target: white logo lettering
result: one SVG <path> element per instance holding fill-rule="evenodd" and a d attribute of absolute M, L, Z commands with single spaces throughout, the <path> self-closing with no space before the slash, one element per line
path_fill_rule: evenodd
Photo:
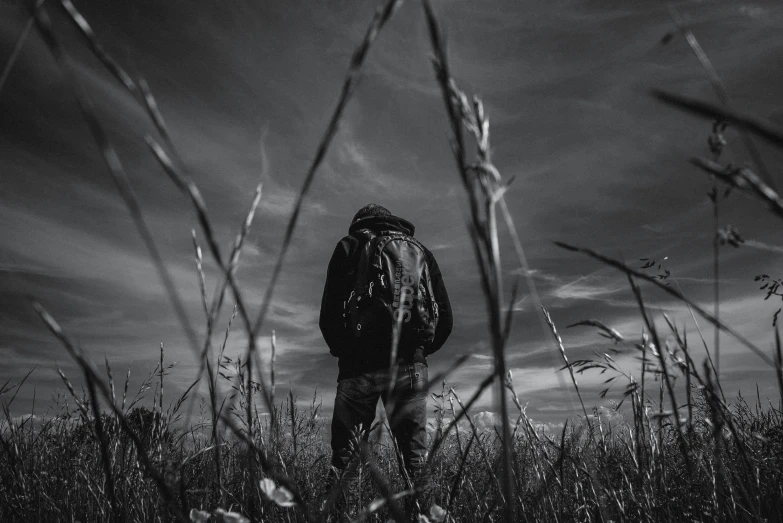
<path fill-rule="evenodd" d="M 411 309 L 413 305 L 416 292 L 413 287 L 415 280 L 414 276 L 410 274 L 408 266 L 398 259 L 396 270 L 394 305 L 394 309 L 393 317 L 395 322 L 409 322 L 411 317 Z"/>

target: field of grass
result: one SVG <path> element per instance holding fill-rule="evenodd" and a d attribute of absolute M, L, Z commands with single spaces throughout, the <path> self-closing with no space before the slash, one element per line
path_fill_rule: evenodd
<path fill-rule="evenodd" d="M 261 308 L 253 318 L 234 276 L 261 195 L 259 189 L 228 253 L 217 244 L 202 195 L 183 168 L 152 93 L 143 81 L 134 79 L 100 46 L 88 24 L 68 0 L 56 5 L 66 10 L 97 57 L 147 111 L 159 134 L 146 140 L 164 170 L 193 205 L 201 231 L 193 236 L 205 317 L 202 337 L 188 318 L 112 144 L 61 45 L 45 9 L 39 4 L 17 46 L 34 26 L 60 65 L 158 272 L 201 368 L 191 387 L 181 397 L 169 398 L 165 379 L 170 368 L 162 347 L 158 365 L 138 391 L 128 391 L 128 380 L 115 377 L 108 361 L 98 369 L 39 302 L 34 309 L 82 371 L 86 390 L 76 391 L 61 373 L 67 394 L 57 399 L 45 417 L 13 417 L 13 399 L 27 379 L 21 376 L 0 386 L 4 420 L 0 428 L 0 520 L 5 521 L 397 521 L 553 521 L 783 521 L 783 371 L 780 338 L 772 358 L 720 320 L 717 293 L 714 312 L 704 310 L 662 279 L 585 247 L 557 244 L 564 249 L 596 259 L 626 275 L 646 329 L 640 340 L 625 340 L 613 328 L 590 321 L 608 340 L 638 353 L 639 369 L 620 369 L 609 352 L 589 360 L 569 361 L 553 320 L 542 306 L 540 319 L 550 333 L 581 404 L 582 416 L 567 420 L 556 434 L 533 425 L 512 387 L 506 363 L 506 349 L 518 285 L 507 291 L 500 263 L 499 227 L 507 228 L 513 241 L 511 247 L 535 304 L 541 304 L 503 194 L 509 186 L 492 163 L 488 123 L 480 99 L 467 97 L 453 80 L 437 20 L 427 1 L 423 3 L 431 38 L 435 76 L 441 89 L 458 173 L 469 203 L 471 237 L 485 297 L 494 367 L 469 398 L 459 397 L 448 380 L 465 358 L 431 381 L 432 428 L 428 467 L 433 479 L 432 505 L 411 508 L 413 493 L 383 419 L 370 429 L 369 441 L 357 441 L 354 461 L 334 487 L 329 480 L 328 421 L 315 397 L 307 409 L 293 397 L 275 398 L 274 355 L 270 366 L 261 365 L 256 344 L 306 196 L 338 126 L 374 39 L 393 15 L 400 1 L 384 1 L 354 54 L 336 108 L 301 189 Z M 722 84 L 687 26 L 677 28 L 702 62 L 723 105 L 715 105 L 659 91 L 656 96 L 664 102 L 716 122 L 710 142 L 711 158 L 692 161 L 714 177 L 715 245 L 715 281 L 719 279 L 720 244 L 738 240 L 717 226 L 723 186 L 749 193 L 783 218 L 783 204 L 762 164 L 739 168 L 720 164 L 726 124 L 737 128 L 754 163 L 760 161 L 753 140 L 760 138 L 783 147 L 783 133 L 768 122 L 731 109 Z M 709 359 L 699 364 L 684 333 L 666 317 L 655 318 L 642 296 L 641 281 L 681 301 L 700 322 L 724 333 L 764 359 L 778 378 L 780 398 L 727 398 L 717 376 L 719 345 L 700 339 Z M 623 403 L 612 416 L 588 407 L 578 387 L 578 374 L 599 371 L 625 391 Z M 481 392 L 495 386 L 500 420 L 494 429 L 478 428 L 470 414 Z M 222 277 L 214 295 L 208 297 L 202 269 L 201 239 Z M 227 358 L 223 351 L 231 329 L 245 334 L 249 346 L 239 361 Z M 215 325 L 227 303 L 235 308 L 228 326 Z M 208 400 L 192 402 L 206 386 Z"/>
<path fill-rule="evenodd" d="M 323 500 L 329 467 L 328 424 L 321 422 L 319 404 L 292 408 L 288 397 L 279 404 L 277 423 L 256 422 L 254 441 L 269 469 L 285 475 L 302 505 L 286 506 L 291 497 L 282 490 L 278 505 L 263 493 L 249 468 L 262 470 L 261 461 L 240 438 L 224 431 L 219 435 L 221 475 L 215 460 L 215 447 L 208 415 L 189 428 L 177 428 L 173 409 L 161 415 L 144 407 L 124 408 L 125 430 L 114 415 L 103 414 L 101 440 L 96 434 L 96 421 L 80 410 L 90 401 L 86 397 L 80 407 L 69 410 L 64 398 L 59 413 L 42 422 L 18 421 L 3 429 L 3 453 L 0 471 L 0 515 L 4 521 L 169 521 L 177 518 L 172 503 L 185 515 L 194 509 L 212 512 L 219 508 L 268 521 L 307 521 L 303 507 L 315 518 Z M 592 417 L 594 434 L 586 425 L 571 421 L 558 435 L 534 430 L 521 416 L 512 441 L 515 513 L 519 521 L 716 521 L 780 521 L 783 502 L 783 421 L 779 410 L 738 401 L 732 406 L 730 428 L 713 411 L 717 403 L 699 392 L 693 399 L 693 416 L 684 437 L 687 453 L 682 452 L 675 427 L 650 405 L 643 411 L 635 407 L 633 419 Z M 434 503 L 445 510 L 449 521 L 502 521 L 504 500 L 500 483 L 502 443 L 496 431 L 460 423 L 445 437 L 432 463 Z M 378 438 L 357 470 L 345 508 L 351 520 L 366 516 L 369 521 L 387 521 L 390 515 L 386 506 L 369 515 L 374 500 L 384 500 L 388 492 L 406 491 L 394 449 L 388 438 Z M 446 426 L 462 409 L 448 389 L 432 403 L 443 406 L 442 426 Z M 106 482 L 100 441 L 107 444 L 112 484 Z M 159 477 L 153 477 L 139 458 L 142 451 Z M 127 429 L 134 430 L 138 442 L 127 435 Z"/>

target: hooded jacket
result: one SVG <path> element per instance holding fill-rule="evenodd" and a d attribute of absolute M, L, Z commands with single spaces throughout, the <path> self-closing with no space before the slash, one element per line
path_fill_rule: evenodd
<path fill-rule="evenodd" d="M 415 226 L 407 220 L 392 215 L 367 217 L 354 221 L 349 228 L 349 234 L 339 241 L 329 262 L 321 304 L 319 324 L 320 329 L 332 355 L 339 358 L 339 370 L 338 380 L 366 372 L 389 367 L 388 352 L 374 350 L 370 347 L 354 347 L 355 342 L 344 326 L 344 303 L 353 288 L 353 277 L 364 240 L 356 233 L 364 229 L 369 229 L 378 234 L 384 231 L 398 231 L 410 236 L 414 236 Z M 431 252 L 425 247 L 424 251 L 429 270 L 435 300 L 438 305 L 439 317 L 433 342 L 423 349 L 403 346 L 398 347 L 399 360 L 409 363 L 416 362 L 426 363 L 425 357 L 440 349 L 450 334 L 453 326 L 452 312 L 447 292 L 437 263 Z"/>

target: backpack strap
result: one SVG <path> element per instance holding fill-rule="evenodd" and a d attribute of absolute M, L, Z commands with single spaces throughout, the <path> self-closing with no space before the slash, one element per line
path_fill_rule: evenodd
<path fill-rule="evenodd" d="M 369 275 L 367 269 L 363 260 L 372 260 L 372 253 L 374 241 L 379 235 L 373 231 L 365 228 L 353 233 L 353 236 L 359 241 L 350 259 L 350 271 L 349 276 L 353 279 L 350 287 L 351 291 L 357 291 L 357 288 L 367 285 Z"/>
<path fill-rule="evenodd" d="M 350 259 L 351 273 L 355 273 L 358 267 L 359 262 L 362 256 L 363 251 L 371 248 L 371 241 L 378 235 L 371 230 L 366 228 L 355 232 L 353 235 L 358 241 L 358 243 L 350 255 Z"/>
<path fill-rule="evenodd" d="M 354 235 L 359 239 L 362 246 L 374 238 L 378 236 L 375 232 L 370 229 L 366 228 L 355 232 Z"/>
<path fill-rule="evenodd" d="M 429 263 L 425 263 L 424 270 L 425 275 L 427 292 L 428 291 L 431 310 L 436 320 L 439 316 L 439 310 L 437 302 L 435 298 L 431 277 L 429 269 Z M 426 251 L 424 251 L 425 255 L 426 257 Z"/>

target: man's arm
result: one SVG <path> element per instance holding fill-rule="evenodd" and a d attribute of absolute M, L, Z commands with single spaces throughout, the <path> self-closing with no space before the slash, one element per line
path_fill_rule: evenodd
<path fill-rule="evenodd" d="M 341 348 L 345 346 L 348 337 L 344 327 L 344 301 L 346 297 L 346 290 L 350 284 L 348 276 L 350 268 L 345 242 L 341 241 L 337 244 L 328 266 L 326 279 L 321 304 L 319 323 L 319 327 L 332 355 L 337 357 Z"/>
<path fill-rule="evenodd" d="M 426 355 L 432 354 L 441 348 L 451 333 L 453 325 L 453 319 L 451 307 L 447 291 L 443 281 L 441 272 L 435 259 L 432 253 L 428 252 L 429 256 L 428 262 L 431 281 L 436 302 L 438 306 L 439 317 L 433 342 L 426 350 Z"/>

